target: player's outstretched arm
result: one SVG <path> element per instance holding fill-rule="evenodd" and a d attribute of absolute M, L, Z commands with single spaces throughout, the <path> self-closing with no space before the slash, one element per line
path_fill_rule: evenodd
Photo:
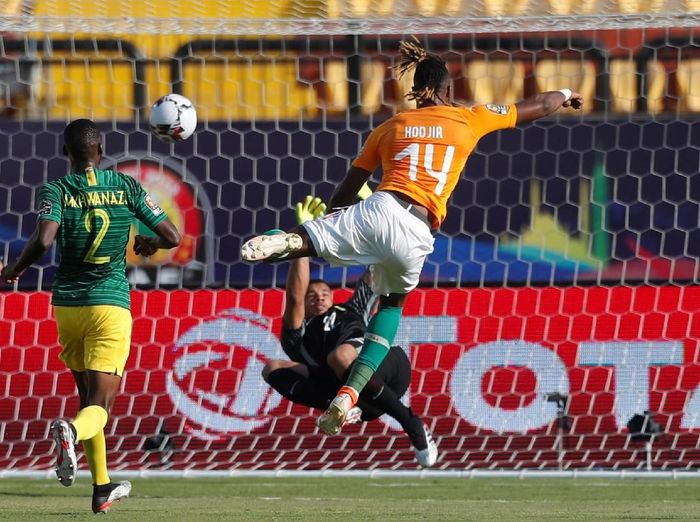
<path fill-rule="evenodd" d="M 354 202 L 355 198 L 371 176 L 371 172 L 358 167 L 352 166 L 348 171 L 345 177 L 341 183 L 336 189 L 331 197 L 329 204 L 331 211 L 340 208 L 349 206 Z"/>
<path fill-rule="evenodd" d="M 298 258 L 291 261 L 286 283 L 286 302 L 283 317 L 283 323 L 286 328 L 295 330 L 301 328 L 305 317 L 305 305 L 304 301 L 310 279 L 310 263 L 308 258 Z M 301 202 L 297 203 L 295 210 L 298 225 L 325 215 L 326 206 L 320 198 L 309 195 Z"/>
<path fill-rule="evenodd" d="M 581 95 L 568 89 L 563 89 L 559 91 L 550 91 L 541 93 L 516 103 L 517 115 L 517 120 L 516 124 L 526 123 L 546 116 L 555 112 L 561 107 L 572 107 L 575 109 L 581 109 L 584 100 Z"/>
<path fill-rule="evenodd" d="M 309 258 L 298 258 L 291 261 L 285 288 L 286 300 L 283 318 L 284 327 L 291 329 L 296 329 L 301 328 L 305 317 L 305 305 L 304 301 L 310 278 L 310 265 Z"/>
<path fill-rule="evenodd" d="M 14 283 L 26 269 L 41 258 L 49 249 L 53 243 L 57 234 L 60 224 L 52 220 L 40 220 L 34 232 L 16 262 L 10 263 L 6 266 L 0 264 L 0 279 L 6 283 Z"/>
<path fill-rule="evenodd" d="M 139 235 L 135 236 L 134 251 L 137 255 L 149 256 L 154 254 L 158 249 L 170 249 L 176 247 L 180 244 L 181 237 L 174 224 L 167 218 L 156 225 L 154 230 L 158 236 L 147 236 Z"/>

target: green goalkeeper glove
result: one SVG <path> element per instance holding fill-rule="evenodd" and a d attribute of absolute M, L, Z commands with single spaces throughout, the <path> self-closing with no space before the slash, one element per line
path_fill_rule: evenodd
<path fill-rule="evenodd" d="M 360 200 L 364 200 L 368 198 L 373 192 L 369 186 L 367 182 L 365 182 L 365 183 L 361 188 L 358 193 L 357 196 Z"/>
<path fill-rule="evenodd" d="M 327 207 L 320 198 L 307 195 L 303 202 L 296 203 L 296 215 L 298 224 L 300 225 L 308 221 L 315 219 L 324 215 Z"/>

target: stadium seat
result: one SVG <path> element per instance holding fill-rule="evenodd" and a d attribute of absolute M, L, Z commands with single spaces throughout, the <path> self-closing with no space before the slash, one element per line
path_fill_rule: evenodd
<path fill-rule="evenodd" d="M 387 68 L 386 63 L 381 60 L 372 60 L 363 62 L 361 71 L 362 85 L 361 89 L 362 105 L 363 114 L 370 115 L 379 111 L 384 101 L 384 81 Z"/>
<path fill-rule="evenodd" d="M 578 91 L 586 101 L 582 110 L 587 113 L 592 111 L 594 107 L 596 80 L 596 70 L 593 63 L 576 59 L 567 59 L 563 58 L 556 60 L 546 59 L 538 61 L 535 66 L 535 76 L 539 92 L 557 90 L 566 87 Z M 565 114 L 577 114 L 573 108 L 561 110 Z"/>
<path fill-rule="evenodd" d="M 655 60 L 648 63 L 646 72 L 647 78 L 646 101 L 647 99 L 647 112 L 654 114 L 664 111 L 664 100 L 667 90 L 667 76 L 665 66 L 660 62 Z"/>
<path fill-rule="evenodd" d="M 174 17 L 172 0 L 165 0 L 100 2 L 76 2 L 72 0 L 33 0 L 33 14 L 41 16 L 108 16 L 116 18 L 163 18 Z M 178 0 L 179 18 L 198 17 L 214 19 L 229 18 L 251 18 L 250 8 L 245 2 L 210 2 L 195 0 Z M 182 34 L 140 34 L 136 37 L 129 35 L 119 35 L 124 39 L 129 41 L 138 47 L 147 58 L 161 58 L 169 56 L 181 45 L 192 39 L 192 35 Z M 255 17 L 267 19 L 283 17 L 286 10 L 293 10 L 298 1 L 280 2 L 260 1 L 255 4 Z M 307 9 L 309 15 L 317 14 L 319 10 Z M 28 4 L 19 0 L 10 0 L 10 3 Z M 1 6 L 9 0 L 0 0 Z M 298 8 L 296 12 L 303 13 L 303 9 Z"/>
<path fill-rule="evenodd" d="M 610 61 L 610 83 L 612 103 L 612 111 L 617 112 L 634 112 L 638 110 L 638 100 L 640 96 L 638 89 L 638 80 L 637 65 L 634 60 L 626 59 L 615 59 Z M 665 71 L 663 65 L 657 61 L 652 61 L 647 64 L 647 87 L 646 91 L 647 111 L 651 113 L 659 113 L 663 108 L 663 102 L 665 87 Z"/>
<path fill-rule="evenodd" d="M 638 90 L 638 79 L 635 61 L 630 59 L 615 59 L 610 61 L 609 69 L 610 73 L 611 109 L 615 112 L 635 112 L 637 109 L 637 103 L 639 95 Z"/>
<path fill-rule="evenodd" d="M 329 0 L 325 2 L 326 12 L 328 18 L 356 17 L 377 16 L 388 16 L 393 12 L 394 6 L 394 0 L 355 0 L 351 2 L 346 2 L 342 0 Z"/>
<path fill-rule="evenodd" d="M 347 66 L 344 60 L 340 59 L 338 60 L 326 60 L 324 64 L 322 81 L 324 81 L 325 107 L 329 112 L 344 112 L 347 108 L 348 102 L 347 79 Z"/>
<path fill-rule="evenodd" d="M 634 13 L 653 12 L 659 12 L 664 10 L 666 2 L 663 0 L 617 0 L 617 7 L 620 13 L 630 14 Z"/>
<path fill-rule="evenodd" d="M 483 5 L 483 16 L 518 16 L 525 13 L 529 5 L 529 0 L 486 0 Z"/>
<path fill-rule="evenodd" d="M 462 5 L 462 0 L 413 0 L 416 14 L 423 16 L 452 16 L 457 14 L 461 11 Z"/>
<path fill-rule="evenodd" d="M 191 99 L 198 109 L 199 116 L 204 120 L 255 120 L 294 119 L 300 115 L 315 116 L 317 104 L 315 92 L 312 87 L 298 82 L 298 70 L 296 62 L 292 59 L 283 59 L 257 62 L 253 60 L 208 61 L 202 56 L 201 59 L 185 66 L 183 76 L 185 89 L 183 94 Z"/>
<path fill-rule="evenodd" d="M 24 2 L 21 0 L 4 0 L 4 2 L 0 3 L 0 15 L 3 16 L 20 15 L 22 10 L 22 6 Z"/>
<path fill-rule="evenodd" d="M 679 61 L 676 75 L 678 94 L 680 101 L 680 109 L 683 111 L 696 112 L 700 112 L 700 58 L 687 58 Z"/>
<path fill-rule="evenodd" d="M 380 110 L 383 103 L 383 94 L 386 65 L 383 60 L 364 60 L 361 66 L 361 110 L 363 114 L 368 115 L 373 114 Z M 348 106 L 347 64 L 345 60 L 326 60 L 324 72 L 325 108 L 332 113 L 346 112 Z"/>
<path fill-rule="evenodd" d="M 553 15 L 574 15 L 587 14 L 591 13 L 595 10 L 596 4 L 595 0 L 583 0 L 579 1 L 573 0 L 548 0 L 547 5 L 547 12 Z"/>
<path fill-rule="evenodd" d="M 43 68 L 43 77 L 40 81 L 38 95 L 46 109 L 48 118 L 63 120 L 79 117 L 85 117 L 97 120 L 125 120 L 133 118 L 134 103 L 133 92 L 134 77 L 132 64 L 115 55 L 113 60 L 105 60 L 104 53 L 99 62 L 94 61 L 94 55 L 78 54 L 70 54 L 67 61 L 56 61 Z"/>
<path fill-rule="evenodd" d="M 522 62 L 503 60 L 473 60 L 466 64 L 465 71 L 468 82 L 472 100 L 474 104 L 481 104 L 495 102 L 511 103 L 523 99 L 525 67 Z"/>

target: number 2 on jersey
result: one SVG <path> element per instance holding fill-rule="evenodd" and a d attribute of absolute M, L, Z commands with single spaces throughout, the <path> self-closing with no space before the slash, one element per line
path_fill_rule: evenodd
<path fill-rule="evenodd" d="M 445 154 L 441 170 L 437 171 L 433 169 L 433 164 L 434 144 L 430 143 L 425 145 L 423 157 L 423 167 L 428 175 L 436 179 L 437 183 L 434 190 L 435 194 L 440 195 L 444 189 L 447 179 L 447 175 L 450 170 L 456 148 L 452 144 L 446 147 Z M 409 158 L 409 178 L 414 181 L 416 180 L 421 153 L 421 145 L 418 143 L 412 143 L 395 155 L 394 160 L 399 161 L 407 157 Z"/>
<path fill-rule="evenodd" d="M 101 225 L 98 229 L 95 237 L 83 261 L 92 264 L 104 264 L 109 262 L 111 258 L 108 256 L 94 256 L 104 239 L 110 224 L 110 218 L 108 213 L 102 209 L 90 209 L 85 216 L 84 224 L 87 231 L 92 232 L 93 226 L 98 227 L 98 217 L 101 221 Z"/>

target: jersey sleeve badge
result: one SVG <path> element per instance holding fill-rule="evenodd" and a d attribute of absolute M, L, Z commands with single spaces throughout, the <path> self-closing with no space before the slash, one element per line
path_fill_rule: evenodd
<path fill-rule="evenodd" d="M 144 199 L 146 205 L 152 212 L 155 216 L 157 216 L 163 213 L 162 209 L 157 203 L 153 201 L 150 195 L 146 194 L 145 198 Z"/>
<path fill-rule="evenodd" d="M 39 216 L 42 216 L 51 214 L 52 210 L 52 202 L 49 200 L 44 199 L 39 202 L 37 212 Z"/>
<path fill-rule="evenodd" d="M 506 105 L 490 104 L 486 104 L 486 108 L 490 111 L 497 114 L 501 115 L 505 115 L 509 112 L 509 107 Z"/>

